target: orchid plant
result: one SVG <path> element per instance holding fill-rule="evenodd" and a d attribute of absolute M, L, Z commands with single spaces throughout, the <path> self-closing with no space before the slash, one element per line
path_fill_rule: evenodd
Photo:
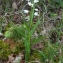
<path fill-rule="evenodd" d="M 28 17 L 30 17 L 29 21 L 30 19 L 29 24 L 25 22 L 24 24 L 17 26 L 16 25 L 11 27 L 7 32 L 6 30 L 5 37 L 9 38 L 7 37 L 10 37 L 14 39 L 18 39 L 16 40 L 24 38 L 23 39 L 25 47 L 25 57 L 26 63 L 28 63 L 28 62 L 30 58 L 30 53 L 31 47 L 31 43 L 35 43 L 36 42 L 42 39 L 39 37 L 38 38 L 33 40 L 32 37 L 32 36 L 34 33 L 37 27 L 40 23 L 40 19 L 42 18 L 38 19 L 39 20 L 35 23 L 37 24 L 33 24 L 33 18 L 35 14 L 35 16 L 39 16 L 38 13 L 39 12 L 35 12 L 34 14 L 34 10 L 39 11 L 38 9 L 35 9 L 35 4 L 40 1 L 36 0 L 35 0 L 31 2 L 32 1 L 26 0 L 28 1 L 28 5 L 31 6 L 30 16 Z M 24 13 L 28 13 L 29 11 L 28 10 L 24 10 Z M 31 42 L 31 38 L 33 41 Z"/>

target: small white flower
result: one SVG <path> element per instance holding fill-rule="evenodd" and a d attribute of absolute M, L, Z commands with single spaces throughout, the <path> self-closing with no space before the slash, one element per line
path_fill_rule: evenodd
<path fill-rule="evenodd" d="M 39 0 L 34 0 L 34 4 L 35 3 L 39 2 Z"/>
<path fill-rule="evenodd" d="M 36 7 L 35 11 L 39 11 Z"/>
<path fill-rule="evenodd" d="M 33 5 L 31 2 L 28 2 L 28 5 L 32 7 L 33 7 L 34 3 Z"/>
<path fill-rule="evenodd" d="M 24 10 L 23 9 L 24 13 L 28 14 L 30 12 L 28 10 Z"/>
<path fill-rule="evenodd" d="M 34 16 L 39 16 L 39 14 L 40 13 L 36 12 L 35 11 Z"/>

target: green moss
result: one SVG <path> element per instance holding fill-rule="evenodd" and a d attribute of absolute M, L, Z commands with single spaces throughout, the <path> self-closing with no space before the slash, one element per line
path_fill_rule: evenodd
<path fill-rule="evenodd" d="M 8 45 L 1 40 L 0 41 L 0 60 L 7 60 L 8 56 L 10 53 L 9 45 Z"/>

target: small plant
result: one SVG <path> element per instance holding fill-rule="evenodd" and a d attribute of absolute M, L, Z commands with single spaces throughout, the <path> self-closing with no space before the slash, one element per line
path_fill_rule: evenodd
<path fill-rule="evenodd" d="M 15 25 L 10 28 L 9 29 L 9 30 L 5 32 L 5 37 L 10 38 L 12 38 L 18 40 L 23 40 L 24 41 L 25 51 L 25 57 L 26 63 L 29 61 L 30 57 L 31 44 L 32 44 L 39 41 L 41 38 L 42 37 L 35 38 L 37 39 L 32 39 L 32 36 L 40 22 L 41 17 L 40 19 L 37 19 L 39 20 L 35 23 L 37 24 L 33 24 L 34 11 L 35 7 L 35 3 L 34 2 L 36 2 L 35 0 L 34 1 L 33 4 L 30 2 L 28 2 L 32 4 L 30 5 L 34 5 L 32 6 L 31 6 L 30 19 L 29 23 L 24 22 L 26 23 L 23 24 L 18 26 L 16 25 Z M 31 41 L 32 41 L 32 42 L 31 43 Z M 38 2 L 38 0 L 37 1 Z"/>

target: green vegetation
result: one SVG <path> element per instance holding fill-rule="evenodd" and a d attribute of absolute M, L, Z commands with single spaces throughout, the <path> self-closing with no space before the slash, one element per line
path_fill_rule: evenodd
<path fill-rule="evenodd" d="M 13 54 L 14 59 L 12 60 L 14 60 L 19 56 L 23 57 L 22 58 L 21 61 L 25 63 L 63 63 L 63 5 L 62 0 L 33 0 L 29 1 L 23 0 L 25 1 L 16 0 L 18 1 L 14 0 L 16 1 L 10 0 L 1 0 L 0 5 L 1 3 L 0 7 L 1 5 L 0 12 L 1 10 L 0 15 L 0 61 L 8 61 L 10 60 L 8 56 Z M 10 62 L 12 63 L 12 61 Z M 24 54 L 21 54 L 22 53 Z"/>
<path fill-rule="evenodd" d="M 0 60 L 3 59 L 3 60 L 7 60 L 8 56 L 10 53 L 9 45 L 8 45 L 2 41 L 0 39 Z"/>

